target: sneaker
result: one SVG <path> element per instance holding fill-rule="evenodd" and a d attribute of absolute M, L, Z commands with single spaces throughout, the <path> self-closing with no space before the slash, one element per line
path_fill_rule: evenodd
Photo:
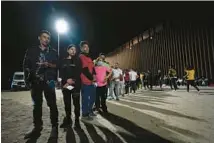
<path fill-rule="evenodd" d="M 197 95 L 200 95 L 200 90 L 199 90 Z"/>
<path fill-rule="evenodd" d="M 97 110 L 96 108 L 96 113 L 100 113 L 101 111 L 101 109 L 99 107 Z"/>
<path fill-rule="evenodd" d="M 107 114 L 108 112 L 108 110 L 103 110 L 103 113 Z"/>
<path fill-rule="evenodd" d="M 84 115 L 80 118 L 84 121 L 92 121 L 94 119 L 88 115 Z"/>
<path fill-rule="evenodd" d="M 24 139 L 34 138 L 35 136 L 35 138 L 41 135 L 41 130 L 42 132 L 43 127 L 34 127 L 33 129 L 29 131 L 25 134 Z"/>
<path fill-rule="evenodd" d="M 109 97 L 106 99 L 111 100 L 113 99 L 113 97 Z"/>
<path fill-rule="evenodd" d="M 93 112 L 92 111 L 89 115 L 89 116 L 94 117 L 98 116 Z"/>
<path fill-rule="evenodd" d="M 118 101 L 119 101 L 119 98 L 115 99 Z"/>

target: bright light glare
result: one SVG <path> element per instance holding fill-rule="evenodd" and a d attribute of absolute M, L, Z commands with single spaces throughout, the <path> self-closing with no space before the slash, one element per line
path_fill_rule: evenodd
<path fill-rule="evenodd" d="M 56 21 L 56 28 L 57 32 L 61 34 L 66 33 L 68 29 L 68 25 L 66 21 L 63 19 Z"/>

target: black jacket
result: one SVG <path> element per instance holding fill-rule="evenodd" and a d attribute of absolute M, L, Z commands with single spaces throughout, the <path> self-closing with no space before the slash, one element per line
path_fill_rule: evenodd
<path fill-rule="evenodd" d="M 44 81 L 52 80 L 56 80 L 57 76 L 57 68 L 52 68 L 48 67 L 48 68 L 41 66 L 38 65 L 37 62 L 40 62 L 41 58 L 42 60 L 41 55 L 42 55 L 46 62 L 52 63 L 53 64 L 57 64 L 58 58 L 58 56 L 56 50 L 49 48 L 43 51 L 37 46 L 38 47 L 34 47 L 30 48 L 26 51 L 23 63 L 23 68 L 26 82 L 28 82 L 32 83 L 37 81 L 38 79 L 37 75 L 40 75 L 44 77 Z"/>
<path fill-rule="evenodd" d="M 76 82 L 75 83 L 74 85 L 76 89 L 80 89 L 81 85 L 81 81 L 80 76 L 82 71 L 82 67 L 81 62 L 78 56 L 75 56 L 70 59 L 68 59 L 66 58 L 61 61 L 60 62 L 59 66 L 60 70 L 60 76 L 62 79 L 61 84 L 62 82 L 62 86 L 68 81 L 66 80 L 70 78 L 72 79 Z"/>

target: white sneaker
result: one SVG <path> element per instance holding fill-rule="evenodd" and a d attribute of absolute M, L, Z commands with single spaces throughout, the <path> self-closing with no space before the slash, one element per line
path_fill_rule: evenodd
<path fill-rule="evenodd" d="M 199 90 L 197 95 L 200 95 L 200 91 Z"/>

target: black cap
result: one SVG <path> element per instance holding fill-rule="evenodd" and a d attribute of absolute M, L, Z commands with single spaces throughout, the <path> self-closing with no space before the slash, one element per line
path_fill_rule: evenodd
<path fill-rule="evenodd" d="M 104 53 L 100 53 L 99 56 L 103 56 L 101 55 L 105 56 L 105 54 Z"/>
<path fill-rule="evenodd" d="M 47 35 L 51 36 L 51 33 L 49 31 L 45 30 L 41 30 L 39 34 L 40 37 L 43 33 L 49 34 Z"/>
<path fill-rule="evenodd" d="M 67 50 L 68 50 L 73 47 L 77 48 L 76 47 L 74 44 L 70 44 L 67 48 Z"/>

